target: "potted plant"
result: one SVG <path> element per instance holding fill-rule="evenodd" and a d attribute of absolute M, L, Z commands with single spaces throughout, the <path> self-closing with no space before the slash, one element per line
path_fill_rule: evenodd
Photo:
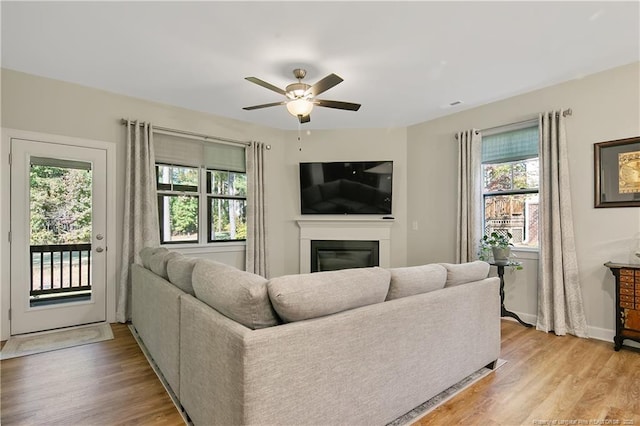
<path fill-rule="evenodd" d="M 494 231 L 489 235 L 484 235 L 480 241 L 480 251 L 479 255 L 480 259 L 485 261 L 489 259 L 489 253 L 492 252 L 494 261 L 497 262 L 508 262 L 510 256 L 511 246 L 514 245 L 510 242 L 512 238 L 512 234 L 507 231 L 506 234 L 500 233 Z"/>

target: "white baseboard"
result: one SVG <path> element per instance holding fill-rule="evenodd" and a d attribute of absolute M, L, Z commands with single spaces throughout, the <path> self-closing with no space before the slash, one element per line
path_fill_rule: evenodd
<path fill-rule="evenodd" d="M 599 327 L 588 326 L 588 334 L 590 338 L 613 343 L 613 341 L 615 334 L 615 330 L 601 328 Z"/>
<path fill-rule="evenodd" d="M 611 329 L 599 328 L 601 327 L 588 326 L 587 331 L 589 338 L 592 339 L 604 341 L 613 344 L 615 334 L 615 330 Z M 526 323 L 533 324 L 534 328 L 537 320 L 537 315 L 527 314 L 528 313 L 513 312 L 517 315 Z M 625 340 L 624 345 L 637 348 L 640 348 L 640 343 L 635 342 L 630 340 Z M 516 322 L 516 320 L 509 317 L 503 317 L 503 319 L 510 320 Z"/>

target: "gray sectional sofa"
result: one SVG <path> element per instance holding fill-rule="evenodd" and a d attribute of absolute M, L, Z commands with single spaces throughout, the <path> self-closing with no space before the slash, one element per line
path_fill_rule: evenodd
<path fill-rule="evenodd" d="M 387 424 L 479 369 L 496 361 L 500 352 L 500 303 L 498 278 L 487 278 L 489 265 L 483 262 L 463 264 L 434 264 L 402 268 L 364 268 L 277 277 L 270 280 L 217 262 L 187 258 L 164 249 L 146 249 L 141 252 L 144 265 L 132 265 L 133 326 L 194 425 L 280 425 Z"/>

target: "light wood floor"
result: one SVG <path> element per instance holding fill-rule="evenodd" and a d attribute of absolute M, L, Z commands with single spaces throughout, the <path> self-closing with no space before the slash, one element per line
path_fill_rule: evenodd
<path fill-rule="evenodd" d="M 126 424 L 147 425 L 184 425 L 183 420 L 125 324 L 112 324 L 113 340 L 1 361 L 1 373 L 0 422 L 3 426 L 14 425 L 121 425 Z"/>
<path fill-rule="evenodd" d="M 416 425 L 527 425 L 554 424 L 593 425 L 599 424 L 640 426 L 640 352 L 625 349 L 615 353 L 612 343 L 550 335 L 525 328 L 514 322 L 502 320 L 502 356 L 508 363 L 417 422 Z M 47 353 L 1 361 L 1 424 L 6 425 L 25 424 L 102 425 L 139 424 L 180 425 L 184 423 L 125 325 L 113 324 L 114 340 Z"/>
<path fill-rule="evenodd" d="M 447 402 L 419 421 L 413 426 L 464 424 L 501 425 L 640 425 L 640 352 L 633 350 L 623 349 L 617 353 L 613 349 L 613 343 L 543 333 L 503 319 L 501 357 L 509 362 Z"/>

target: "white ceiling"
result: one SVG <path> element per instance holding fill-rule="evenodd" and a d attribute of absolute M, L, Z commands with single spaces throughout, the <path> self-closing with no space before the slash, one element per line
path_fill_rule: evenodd
<path fill-rule="evenodd" d="M 282 106 L 246 112 L 241 107 L 283 100 L 278 94 L 244 80 L 248 75 L 257 77 L 282 88 L 294 81 L 292 70 L 298 66 L 308 70 L 306 82 L 312 84 L 332 72 L 345 80 L 319 97 L 363 104 L 358 113 L 315 107 L 311 122 L 302 126 L 309 129 L 402 127 L 640 60 L 640 2 L 360 2 L 2 2 L 2 67 L 282 129 L 298 129 L 298 121 Z M 463 101 L 459 107 L 447 107 L 452 101 Z"/>

